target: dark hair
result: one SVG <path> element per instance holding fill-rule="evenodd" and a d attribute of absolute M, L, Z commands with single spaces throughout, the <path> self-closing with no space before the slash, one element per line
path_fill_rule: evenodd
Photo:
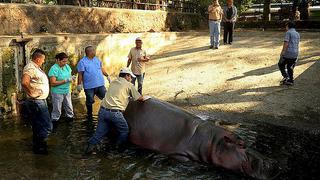
<path fill-rule="evenodd" d="M 87 52 L 89 48 L 93 48 L 94 47 L 90 45 L 86 47 L 85 48 L 85 53 L 87 56 Z"/>
<path fill-rule="evenodd" d="M 289 29 L 297 27 L 296 26 L 296 25 L 294 21 L 290 21 L 286 23 L 286 25 Z"/>
<path fill-rule="evenodd" d="M 60 61 L 64 59 L 64 58 L 68 58 L 67 54 L 63 52 L 62 53 L 58 53 L 55 57 L 56 59 Z"/>
<path fill-rule="evenodd" d="M 130 75 L 131 76 L 130 74 L 126 73 L 121 73 L 120 72 L 119 77 L 123 77 L 123 79 L 126 75 Z"/>
<path fill-rule="evenodd" d="M 36 49 L 32 54 L 31 58 L 33 59 L 31 60 L 34 60 L 38 58 L 43 55 L 45 55 L 45 52 L 44 51 L 40 49 Z"/>

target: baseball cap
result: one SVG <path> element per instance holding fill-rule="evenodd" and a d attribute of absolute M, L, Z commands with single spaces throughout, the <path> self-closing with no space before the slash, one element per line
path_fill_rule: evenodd
<path fill-rule="evenodd" d="M 120 74 L 130 74 L 133 78 L 137 78 L 136 77 L 129 68 L 125 67 L 123 67 L 122 69 L 121 67 Z"/>
<path fill-rule="evenodd" d="M 135 41 L 142 41 L 140 37 L 137 37 Z"/>

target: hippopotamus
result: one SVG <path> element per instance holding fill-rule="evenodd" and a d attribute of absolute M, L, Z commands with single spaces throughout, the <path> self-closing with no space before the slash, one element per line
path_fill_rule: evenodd
<path fill-rule="evenodd" d="M 217 126 L 211 121 L 205 121 L 189 112 L 169 103 L 153 98 L 143 102 L 134 101 L 130 102 L 124 113 L 130 129 L 129 138 L 129 142 L 139 147 L 156 151 L 182 161 L 195 161 L 202 162 L 225 168 L 258 179 L 271 179 L 278 173 L 277 162 L 263 156 L 251 149 L 245 147 L 244 141 L 237 137 L 232 132 L 228 131 L 221 127 Z"/>

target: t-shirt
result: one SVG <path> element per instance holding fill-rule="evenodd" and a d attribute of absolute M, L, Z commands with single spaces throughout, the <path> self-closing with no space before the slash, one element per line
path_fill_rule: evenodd
<path fill-rule="evenodd" d="M 79 72 L 83 72 L 83 85 L 84 89 L 90 89 L 102 86 L 104 86 L 104 80 L 102 70 L 102 62 L 96 57 L 92 58 L 94 59 L 89 59 L 89 58 L 85 56 L 79 62 L 77 66 L 78 73 Z"/>
<path fill-rule="evenodd" d="M 65 80 L 71 77 L 71 73 L 72 71 L 69 65 L 67 63 L 64 67 L 60 67 L 58 64 L 54 64 L 50 69 L 48 74 L 49 78 L 52 77 L 56 77 L 56 80 L 59 81 Z M 70 91 L 70 82 L 69 82 L 56 86 L 52 86 L 51 88 L 51 92 L 58 94 L 68 94 Z"/>
<path fill-rule="evenodd" d="M 135 47 L 131 49 L 128 55 L 128 58 L 131 59 L 132 63 L 131 65 L 131 69 L 133 73 L 133 74 L 138 75 L 143 75 L 141 74 L 145 73 L 145 62 L 138 61 L 138 57 L 139 58 L 146 56 L 146 51 L 141 49 L 138 49 Z"/>
<path fill-rule="evenodd" d="M 138 92 L 131 82 L 129 82 L 125 79 L 121 77 L 120 77 L 115 80 L 111 82 L 108 90 L 104 98 L 101 103 L 101 106 L 108 109 L 111 109 L 124 111 L 126 108 L 129 102 L 129 98 L 132 97 L 134 101 L 135 100 L 139 99 L 139 97 L 141 97 L 140 93 Z"/>
<path fill-rule="evenodd" d="M 284 40 L 286 42 L 288 42 L 288 47 L 286 51 L 285 51 L 283 56 L 286 58 L 290 58 L 294 59 L 298 57 L 299 52 L 299 48 L 300 36 L 298 32 L 293 28 L 291 28 L 286 32 Z"/>
<path fill-rule="evenodd" d="M 209 20 L 213 20 L 218 21 L 216 20 L 221 20 L 221 16 L 223 12 L 222 8 L 220 7 L 222 6 L 215 6 L 211 5 L 208 7 L 209 19 Z"/>
<path fill-rule="evenodd" d="M 30 76 L 30 85 L 33 90 L 38 89 L 42 91 L 42 95 L 34 99 L 45 99 L 48 97 L 49 91 L 49 82 L 46 73 L 32 61 L 31 61 L 24 67 L 23 72 L 23 74 Z M 30 98 L 32 97 L 27 96 Z M 32 94 L 32 91 L 31 92 Z"/>

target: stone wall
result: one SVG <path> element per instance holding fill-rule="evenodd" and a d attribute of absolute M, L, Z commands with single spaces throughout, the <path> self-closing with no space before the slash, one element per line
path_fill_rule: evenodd
<path fill-rule="evenodd" d="M 56 33 L 92 33 L 125 32 L 143 32 L 174 31 L 199 28 L 200 22 L 200 16 L 196 14 L 167 12 L 158 10 L 156 11 L 134 10 L 122 9 L 98 8 L 88 8 L 72 6 L 37 5 L 15 4 L 0 4 L 0 35 L 16 35 L 22 33 L 33 34 L 41 32 Z"/>
<path fill-rule="evenodd" d="M 107 34 L 91 34 L 87 35 L 83 34 L 47 35 L 38 35 L 26 36 L 23 38 L 32 40 L 26 44 L 25 49 L 26 61 L 30 61 L 30 55 L 35 48 L 40 48 L 46 51 L 47 54 L 45 63 L 42 68 L 47 72 L 51 66 L 55 63 L 55 54 L 61 52 L 66 52 L 69 56 L 69 64 L 73 70 L 73 74 L 77 74 L 76 67 L 77 63 L 84 55 L 84 48 L 89 45 L 95 46 L 97 50 L 97 55 L 102 61 L 107 68 L 108 73 L 114 78 L 117 76 L 120 68 L 126 66 L 128 51 L 135 46 L 135 37 L 141 37 L 143 41 L 143 47 L 151 57 L 155 53 L 165 46 L 174 42 L 181 33 L 169 32 L 164 32 L 160 33 L 129 33 Z M 22 49 L 16 41 L 21 41 L 20 36 L 0 36 L 0 100 L 0 107 L 3 107 L 8 110 L 12 104 L 12 93 L 18 92 L 18 97 L 21 97 L 21 87 L 20 83 L 21 79 L 21 74 L 24 62 Z"/>

